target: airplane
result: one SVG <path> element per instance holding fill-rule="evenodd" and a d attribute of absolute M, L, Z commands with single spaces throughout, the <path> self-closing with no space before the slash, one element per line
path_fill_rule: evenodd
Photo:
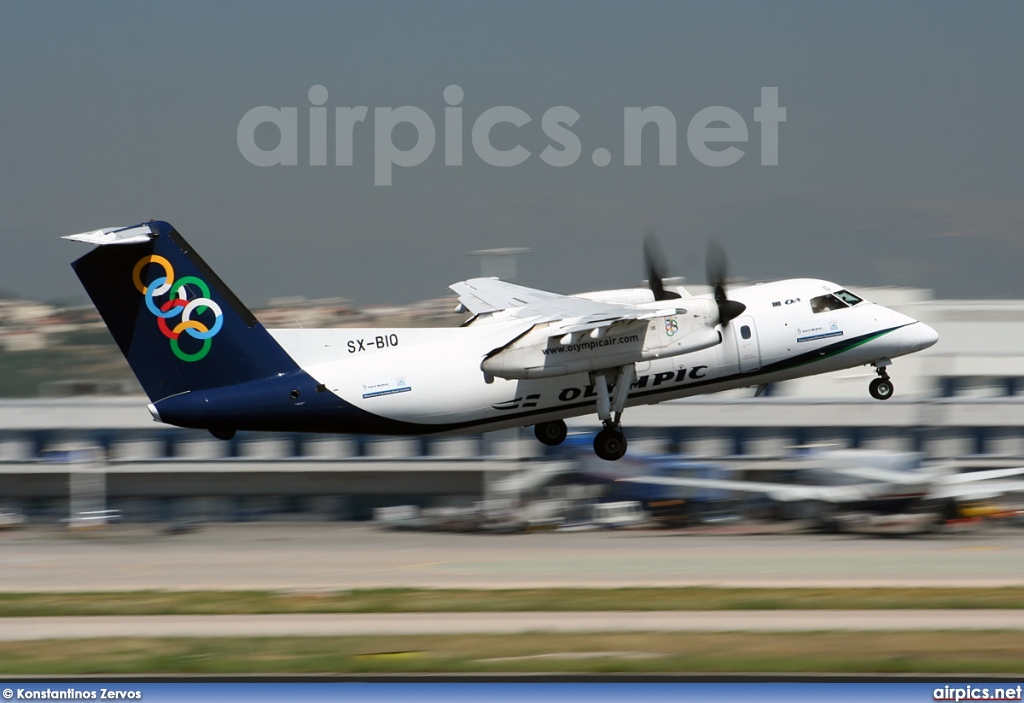
<path fill-rule="evenodd" d="M 102 229 L 63 237 L 96 246 L 71 264 L 151 402 L 147 407 L 156 422 L 205 430 L 225 441 L 243 431 L 418 435 L 471 433 L 533 425 L 537 439 L 549 446 L 559 445 L 568 434 L 564 418 L 597 413 L 603 426 L 594 439 L 594 452 L 605 461 L 621 459 L 628 446 L 620 425 L 626 407 L 744 387 L 756 387 L 759 396 L 770 383 L 862 365 L 874 366 L 877 376 L 868 387 L 873 398 L 889 399 L 895 390 L 887 372 L 892 359 L 933 346 L 939 335 L 928 325 L 862 298 L 834 283 L 812 279 L 783 280 L 727 290 L 725 254 L 713 247 L 707 261 L 713 296 L 692 296 L 681 286 L 665 285 L 657 243 L 645 241 L 648 287 L 563 295 L 478 277 L 450 286 L 460 300 L 458 311 L 473 314 L 461 327 L 446 329 L 265 329 L 175 228 L 160 220 L 127 227 Z"/>
<path fill-rule="evenodd" d="M 880 526 L 890 523 L 899 528 L 915 527 L 923 530 L 941 518 L 950 519 L 960 515 L 962 505 L 999 498 L 1008 493 L 1024 492 L 1024 480 L 1006 480 L 1024 475 L 1024 467 L 957 472 L 949 465 L 925 465 L 922 453 L 856 449 L 833 449 L 812 452 L 806 455 L 807 467 L 799 471 L 802 483 L 786 483 L 697 477 L 663 472 L 619 477 L 620 482 L 651 487 L 722 491 L 760 495 L 782 504 L 802 503 L 815 508 L 813 518 L 822 526 L 841 527 L 843 516 L 878 518 L 873 521 Z"/>
<path fill-rule="evenodd" d="M 677 486 L 648 482 L 626 481 L 622 479 L 652 476 L 682 476 L 709 479 L 728 479 L 732 472 L 720 464 L 683 455 L 646 451 L 631 451 L 625 458 L 613 463 L 600 460 L 590 451 L 589 437 L 582 433 L 572 433 L 560 448 L 549 450 L 545 459 L 562 459 L 522 469 L 527 474 L 548 470 L 547 485 L 570 484 L 596 486 L 602 490 L 602 501 L 616 501 L 637 502 L 642 505 L 653 523 L 669 527 L 687 526 L 732 515 L 733 495 L 725 489 L 697 487 L 682 489 Z M 561 467 L 561 475 L 550 476 L 552 467 Z"/>

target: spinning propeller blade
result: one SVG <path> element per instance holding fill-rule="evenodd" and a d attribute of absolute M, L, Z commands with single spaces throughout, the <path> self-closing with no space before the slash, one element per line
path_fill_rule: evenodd
<path fill-rule="evenodd" d="M 679 293 L 667 290 L 664 285 L 665 272 L 665 257 L 654 233 L 649 230 L 645 237 L 643 251 L 648 283 L 657 301 L 676 299 L 681 297 Z"/>
<path fill-rule="evenodd" d="M 713 287 L 715 300 L 719 311 L 719 321 L 724 327 L 728 325 L 730 321 L 743 313 L 747 307 L 743 304 L 728 299 L 726 289 L 728 270 L 727 258 L 723 246 L 715 239 L 711 239 L 708 244 L 705 262 L 706 266 L 706 276 L 709 284 Z"/>

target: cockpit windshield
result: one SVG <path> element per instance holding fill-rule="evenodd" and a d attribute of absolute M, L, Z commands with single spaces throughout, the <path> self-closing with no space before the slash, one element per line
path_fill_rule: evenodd
<path fill-rule="evenodd" d="M 812 298 L 810 302 L 813 313 L 819 313 L 833 311 L 853 306 L 861 302 L 862 299 L 846 290 L 841 290 L 836 292 Z"/>
<path fill-rule="evenodd" d="M 848 307 L 843 301 L 833 294 L 827 294 L 810 299 L 811 308 L 813 313 L 822 313 L 842 309 Z"/>
<path fill-rule="evenodd" d="M 863 301 L 862 299 L 847 290 L 839 290 L 834 295 L 845 302 L 850 306 L 854 306 Z"/>

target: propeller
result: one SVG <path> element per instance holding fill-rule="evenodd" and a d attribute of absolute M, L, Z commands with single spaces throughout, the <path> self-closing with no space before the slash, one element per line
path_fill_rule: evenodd
<path fill-rule="evenodd" d="M 709 241 L 705 260 L 707 281 L 714 289 L 714 298 L 717 304 L 719 312 L 719 321 L 723 327 L 727 327 L 730 321 L 743 313 L 747 307 L 743 304 L 728 299 L 726 288 L 728 268 L 727 258 L 723 247 L 715 238 Z"/>
<path fill-rule="evenodd" d="M 648 283 L 656 301 L 660 301 L 681 298 L 680 294 L 676 292 L 667 290 L 664 285 L 664 280 L 666 271 L 665 262 L 665 257 L 654 233 L 649 230 L 645 236 L 643 250 Z"/>

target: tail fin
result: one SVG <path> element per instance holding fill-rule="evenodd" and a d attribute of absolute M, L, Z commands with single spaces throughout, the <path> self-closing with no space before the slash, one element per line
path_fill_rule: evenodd
<path fill-rule="evenodd" d="M 104 230 L 65 237 L 69 239 L 101 245 L 71 264 L 150 400 L 154 402 L 183 392 L 210 389 L 276 376 L 298 370 L 297 365 L 239 300 L 172 226 L 165 222 L 153 221 L 128 228 Z"/>

